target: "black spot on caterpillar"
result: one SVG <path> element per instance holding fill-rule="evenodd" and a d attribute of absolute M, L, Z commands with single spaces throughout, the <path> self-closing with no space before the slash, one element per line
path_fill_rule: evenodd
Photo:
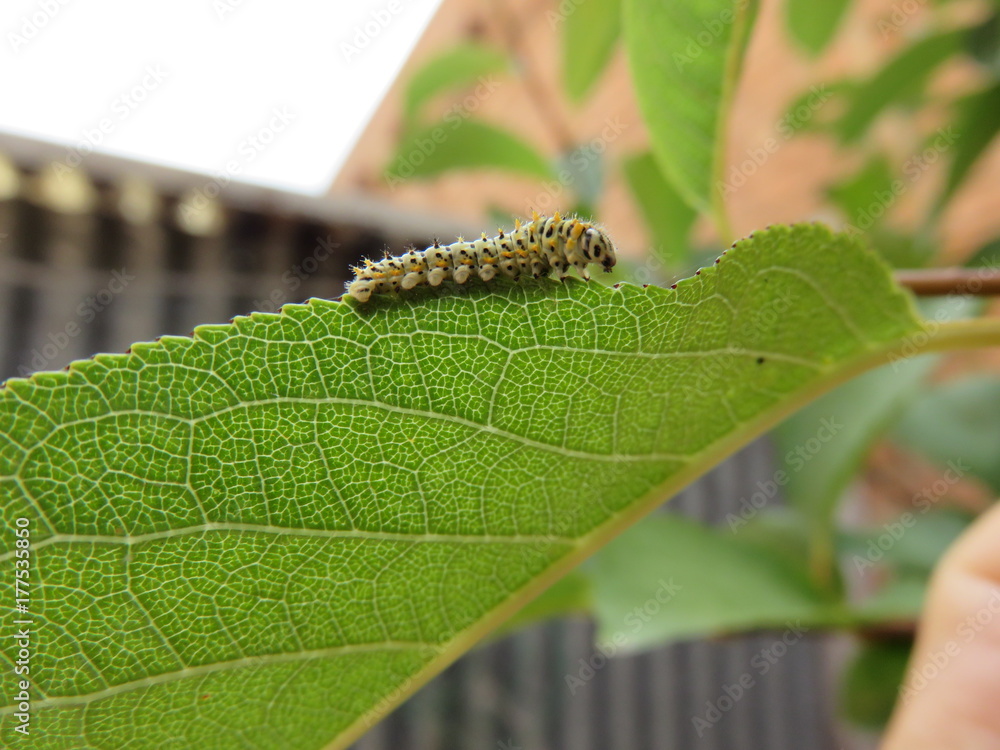
<path fill-rule="evenodd" d="M 495 238 L 488 238 L 484 233 L 480 239 L 470 242 L 461 238 L 446 246 L 436 242 L 422 251 L 412 247 L 399 257 L 388 257 L 378 262 L 366 261 L 363 267 L 354 268 L 355 277 L 347 286 L 347 293 L 361 304 L 367 302 L 373 293 L 397 292 L 423 285 L 437 286 L 448 279 L 460 285 L 466 283 L 474 272 L 484 281 L 491 281 L 499 272 L 512 279 L 547 276 L 554 270 L 563 278 L 569 266 L 574 266 L 582 278 L 589 280 L 588 264 L 597 262 L 608 272 L 617 263 L 614 245 L 604 231 L 590 223 L 573 218 L 562 218 L 557 212 L 551 217 L 542 217 L 536 213 L 528 224 L 517 221 L 514 230 L 508 234 L 501 231 Z"/>

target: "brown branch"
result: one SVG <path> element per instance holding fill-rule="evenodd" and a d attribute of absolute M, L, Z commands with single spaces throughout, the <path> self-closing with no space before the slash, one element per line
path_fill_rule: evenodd
<path fill-rule="evenodd" d="M 525 26 L 512 8 L 508 7 L 508 0 L 494 0 L 493 7 L 504 37 L 504 43 L 514 59 L 519 71 L 521 81 L 528 97 L 541 119 L 549 129 L 561 152 L 568 153 L 573 149 L 575 142 L 573 136 L 555 104 L 555 99 L 546 91 L 539 78 L 532 69 L 532 60 L 522 44 Z"/>
<path fill-rule="evenodd" d="M 902 270 L 895 273 L 896 282 L 919 296 L 970 295 L 983 296 L 1000 295 L 1000 270 L 989 268 L 974 269 L 956 268 L 942 268 L 936 269 Z"/>

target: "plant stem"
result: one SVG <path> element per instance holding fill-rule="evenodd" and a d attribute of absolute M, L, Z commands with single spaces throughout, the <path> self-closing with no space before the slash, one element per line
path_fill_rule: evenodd
<path fill-rule="evenodd" d="M 897 283 L 919 296 L 971 295 L 988 296 L 1000 294 L 1000 270 L 989 268 L 974 269 L 956 268 L 902 270 L 895 273 Z"/>
<path fill-rule="evenodd" d="M 549 129 L 561 153 L 568 153 L 574 148 L 575 139 L 555 106 L 554 99 L 540 83 L 540 78 L 530 69 L 531 59 L 526 53 L 521 42 L 525 25 L 516 16 L 516 12 L 507 6 L 506 0 L 494 0 L 493 7 L 504 36 L 505 45 L 514 59 L 519 71 L 519 76 L 526 93 L 542 120 Z"/>

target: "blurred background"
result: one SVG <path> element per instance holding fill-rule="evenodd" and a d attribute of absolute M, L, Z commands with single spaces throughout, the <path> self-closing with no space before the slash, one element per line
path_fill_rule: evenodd
<path fill-rule="evenodd" d="M 657 167 L 634 93 L 615 0 L 381 0 L 327 5 L 295 0 L 187 0 L 158 8 L 116 0 L 16 0 L 0 10 L 7 75 L 0 83 L 7 106 L 0 115 L 0 379 L 53 369 L 98 351 L 123 351 L 132 343 L 316 296 L 339 297 L 353 262 L 391 250 L 507 225 L 533 211 L 576 211 L 604 223 L 625 257 L 612 280 L 665 284 L 711 261 L 732 238 L 685 202 Z M 587 567 L 520 628 L 464 657 L 358 743 L 362 748 L 873 748 L 898 687 L 929 572 L 943 549 L 994 498 L 1000 483 L 1000 383 L 995 352 L 955 354 L 858 381 L 739 453 L 676 498 L 659 514 L 728 542 L 758 540 L 790 550 L 785 561 L 803 573 L 819 571 L 818 594 L 851 602 L 851 616 L 790 631 L 765 586 L 752 607 L 731 594 L 743 573 L 730 561 L 693 580 L 711 603 L 696 614 L 665 604 L 669 626 L 635 653 L 601 664 L 582 687 L 567 679 L 594 665 L 595 638 L 614 629 L 604 604 L 616 587 L 606 571 L 629 567 L 619 547 Z M 717 182 L 735 238 L 772 223 L 815 220 L 860 233 L 895 267 L 961 265 L 995 268 L 1000 246 L 1000 20 L 991 0 L 873 0 L 843 1 L 763 0 L 756 16 L 725 135 L 726 164 Z M 842 455 L 777 492 L 752 513 L 755 531 L 738 531 L 732 520 L 829 414 L 864 427 L 845 436 Z M 806 546 L 794 515 L 798 497 L 831 498 L 837 509 L 823 555 Z M 903 544 L 878 545 L 887 528 L 930 491 L 934 505 Z M 958 317 L 986 312 L 992 305 L 959 298 L 923 302 L 927 315 Z M 749 674 L 753 685 L 733 700 L 733 687 Z M 957 476 L 948 462 L 969 459 Z"/>

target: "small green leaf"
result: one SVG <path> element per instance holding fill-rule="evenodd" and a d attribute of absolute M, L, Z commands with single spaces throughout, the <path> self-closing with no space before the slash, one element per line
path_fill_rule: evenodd
<path fill-rule="evenodd" d="M 475 120 L 447 121 L 425 128 L 405 138 L 399 146 L 395 157 L 385 172 L 385 178 L 391 186 L 411 178 L 428 178 L 450 170 L 490 168 L 518 173 L 541 179 L 553 178 L 553 172 L 549 162 L 529 144 L 509 132 Z"/>
<path fill-rule="evenodd" d="M 611 642 L 627 650 L 645 648 L 668 641 L 764 627 L 780 627 L 795 619 L 810 624 L 833 619 L 821 594 L 808 586 L 802 576 L 756 545 L 743 545 L 738 537 L 672 514 L 662 514 L 643 521 L 614 540 L 594 559 L 592 571 L 595 611 L 599 624 L 598 641 Z"/>
<path fill-rule="evenodd" d="M 645 152 L 631 157 L 623 161 L 623 169 L 626 180 L 648 228 L 653 253 L 670 268 L 678 268 L 687 263 L 691 257 L 688 236 L 697 214 L 663 176 L 651 152 Z"/>
<path fill-rule="evenodd" d="M 949 133 L 953 146 L 954 155 L 943 192 L 937 204 L 938 209 L 942 208 L 961 185 L 980 156 L 994 140 L 1000 129 L 1000 81 L 993 85 L 962 100 L 958 105 L 958 111 L 953 133 Z"/>
<path fill-rule="evenodd" d="M 880 223 L 892 206 L 898 196 L 893 190 L 893 172 L 887 159 L 882 153 L 872 157 L 860 171 L 850 176 L 844 181 L 827 189 L 831 201 L 844 212 L 850 225 L 863 232 L 867 232 Z"/>
<path fill-rule="evenodd" d="M 480 44 L 467 43 L 456 47 L 432 59 L 414 74 L 407 85 L 404 96 L 404 112 L 408 121 L 414 122 L 424 104 L 438 94 L 447 90 L 469 86 L 480 79 L 505 70 L 509 64 L 507 57 L 500 51 Z"/>
<path fill-rule="evenodd" d="M 621 0 L 578 0 L 577 4 L 569 4 L 565 15 L 562 39 L 563 77 L 569 98 L 577 103 L 581 102 L 601 74 L 610 58 L 621 29 Z M 559 16 L 553 11 L 548 12 L 554 16 Z"/>
<path fill-rule="evenodd" d="M 929 77 L 940 64 L 960 51 L 963 35 L 959 32 L 946 32 L 927 37 L 911 45 L 890 61 L 871 78 L 859 86 L 850 98 L 849 108 L 835 125 L 835 130 L 844 143 L 856 141 L 868 130 L 878 116 L 887 107 L 905 100 L 922 91 Z"/>
<path fill-rule="evenodd" d="M 1000 493 L 1000 379 L 992 376 L 976 375 L 929 387 L 902 415 L 893 432 L 895 439 L 902 444 L 922 453 L 943 467 L 950 467 L 953 473 L 978 477 Z"/>
<path fill-rule="evenodd" d="M 908 639 L 894 639 L 885 641 L 863 643 L 847 670 L 841 689 L 841 708 L 844 714 L 852 723 L 871 729 L 881 729 L 886 725 L 894 707 L 901 687 L 912 648 L 912 642 Z"/>
<path fill-rule="evenodd" d="M 640 108 L 650 133 L 653 152 L 664 174 L 689 204 L 701 211 L 712 213 L 723 234 L 728 234 L 721 189 L 726 128 L 730 102 L 757 4 L 730 0 L 701 0 L 679 3 L 656 0 L 624 0 L 624 37 Z"/>
<path fill-rule="evenodd" d="M 971 268 L 995 268 L 1000 266 L 1000 238 L 995 238 L 981 247 L 966 261 L 965 266 Z"/>
<path fill-rule="evenodd" d="M 802 48 L 812 56 L 816 56 L 823 51 L 836 32 L 845 11 L 849 4 L 848 0 L 825 0 L 819 3 L 812 0 L 786 0 L 786 24 L 791 36 Z"/>

